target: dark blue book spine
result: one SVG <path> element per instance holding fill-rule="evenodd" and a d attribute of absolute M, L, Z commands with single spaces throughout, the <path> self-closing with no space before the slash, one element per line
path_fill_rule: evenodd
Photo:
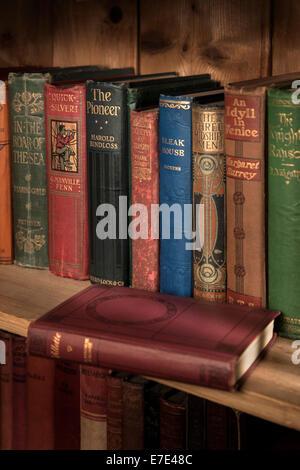
<path fill-rule="evenodd" d="M 191 141 L 192 131 L 192 98 L 161 95 L 160 100 L 159 132 L 160 158 L 160 206 L 162 210 L 162 204 L 167 204 L 170 209 L 170 237 L 168 238 L 167 216 L 165 211 L 160 210 L 160 291 L 164 293 L 182 296 L 192 296 L 192 252 L 187 246 L 191 244 L 192 224 L 192 145 Z"/>

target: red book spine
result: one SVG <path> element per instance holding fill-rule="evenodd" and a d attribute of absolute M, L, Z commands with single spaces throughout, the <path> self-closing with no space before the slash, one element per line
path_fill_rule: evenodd
<path fill-rule="evenodd" d="M 55 445 L 54 436 L 54 390 L 55 368 L 55 362 L 52 360 L 41 358 L 29 355 L 27 359 L 27 413 L 28 419 L 27 446 L 27 450 L 53 450 Z"/>
<path fill-rule="evenodd" d="M 141 374 L 153 376 L 179 381 L 228 390 L 233 390 L 235 386 L 234 381 L 234 363 L 209 357 L 205 353 L 203 357 L 196 355 L 166 350 L 162 344 L 162 348 L 152 348 L 135 342 L 129 343 L 119 338 L 112 339 L 108 338 L 88 338 L 83 335 L 61 332 L 59 333 L 55 330 L 45 329 L 33 325 L 29 331 L 29 349 L 31 353 L 51 358 L 58 358 L 101 367 L 106 367 L 116 370 L 129 371 L 134 374 Z"/>
<path fill-rule="evenodd" d="M 130 381 L 124 381 L 123 388 L 123 450 L 144 450 L 144 383 L 135 383 L 129 380 Z"/>
<path fill-rule="evenodd" d="M 158 149 L 158 109 L 153 110 L 137 111 L 131 111 L 131 132 L 132 178 L 132 204 L 143 204 L 147 211 L 148 215 L 142 211 L 138 215 L 138 219 L 140 226 L 140 232 L 141 238 L 132 239 L 132 287 L 153 291 L 159 291 L 159 241 L 158 237 L 159 223 L 159 214 L 151 214 L 151 204 L 159 204 L 159 172 Z M 144 229 L 148 227 L 147 233 L 143 234 Z M 155 232 L 157 237 L 153 238 Z"/>
<path fill-rule="evenodd" d="M 106 378 L 109 373 L 108 369 L 94 367 L 83 365 L 80 366 L 81 414 L 81 450 L 107 450 L 107 387 Z"/>
<path fill-rule="evenodd" d="M 49 250 L 49 266 L 51 271 L 60 276 L 83 280 L 89 278 L 89 248 L 88 225 L 87 186 L 86 137 L 86 98 L 85 85 L 78 85 L 66 88 L 45 84 L 45 108 L 46 130 L 47 164 Z"/>
<path fill-rule="evenodd" d="M 13 450 L 26 450 L 27 417 L 27 364 L 26 341 L 25 337 L 13 336 L 12 347 L 13 345 Z"/>
<path fill-rule="evenodd" d="M 80 450 L 80 380 L 79 365 L 73 362 L 61 361 L 56 361 L 55 368 L 55 426 L 55 450 Z"/>
<path fill-rule="evenodd" d="M 147 375 L 223 389 L 234 389 L 236 382 L 236 364 L 240 356 L 255 339 L 261 337 L 260 346 L 265 349 L 271 345 L 276 335 L 273 334 L 273 320 L 281 313 L 277 311 L 206 302 L 199 302 L 199 300 L 123 287 L 104 287 L 97 285 L 87 288 L 61 304 L 30 325 L 28 332 L 29 353 L 39 356 L 68 360 L 99 367 L 105 367 L 140 375 Z M 241 378 L 250 373 L 260 359 L 258 356 Z M 266 334 L 261 334 L 267 327 Z"/>
<path fill-rule="evenodd" d="M 1 396 L 0 405 L 1 427 L 1 450 L 12 450 L 13 446 L 13 382 L 12 378 L 13 374 L 12 338 L 12 335 L 4 332 L 0 332 L 0 340 L 5 343 L 6 357 L 6 364 L 0 366 L 0 376 Z"/>
<path fill-rule="evenodd" d="M 186 410 L 185 397 L 184 393 L 171 391 L 172 392 L 160 400 L 160 449 L 165 450 L 182 450 L 186 448 Z"/>
<path fill-rule="evenodd" d="M 7 83 L 3 81 L 0 81 L 0 182 L 0 224 L 1 228 L 0 233 L 0 264 L 11 264 L 13 260 L 12 219 L 11 189 L 11 149 L 10 138 L 9 121 L 8 102 Z"/>
<path fill-rule="evenodd" d="M 122 411 L 123 405 L 123 378 L 110 376 L 111 377 L 107 377 L 107 450 L 123 450 L 123 434 L 122 430 L 123 426 L 123 415 Z"/>

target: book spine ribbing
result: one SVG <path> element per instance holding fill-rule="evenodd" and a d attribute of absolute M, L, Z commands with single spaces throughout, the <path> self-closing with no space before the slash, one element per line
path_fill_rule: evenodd
<path fill-rule="evenodd" d="M 266 307 L 265 224 L 265 106 L 266 88 L 258 88 L 248 92 L 242 89 L 226 87 L 225 92 L 225 141 L 226 163 L 226 192 L 227 222 L 227 299 L 229 303 L 236 303 L 259 307 Z"/>
<path fill-rule="evenodd" d="M 164 204 L 168 205 L 170 211 L 174 209 L 174 218 L 170 216 L 170 233 L 163 233 L 166 225 L 160 213 L 160 291 L 164 293 L 188 297 L 192 295 L 192 251 L 187 249 L 186 243 L 191 243 L 192 237 L 192 156 L 191 139 L 192 135 L 192 100 L 188 98 L 161 95 L 159 109 L 159 141 L 160 163 L 160 205 Z"/>
<path fill-rule="evenodd" d="M 122 425 L 123 433 L 123 450 L 144 450 L 144 393 L 145 383 L 134 383 L 129 380 L 123 382 L 123 427 Z"/>
<path fill-rule="evenodd" d="M 44 111 L 44 84 L 51 79 L 49 74 L 24 74 L 10 74 L 8 79 L 11 124 L 12 178 L 13 214 L 14 227 L 15 257 L 16 263 L 23 266 L 35 268 L 48 268 L 48 229 L 46 175 L 46 157 Z"/>
<path fill-rule="evenodd" d="M 193 252 L 194 296 L 206 300 L 217 302 L 226 302 L 226 276 L 225 217 L 225 168 L 224 145 L 224 106 L 203 106 L 194 104 L 192 110 L 193 144 L 193 230 L 199 232 L 199 244 Z"/>
<path fill-rule="evenodd" d="M 8 92 L 6 82 L 0 80 L 0 178 L 1 182 L 0 189 L 0 224 L 1 228 L 0 235 L 0 264 L 11 264 L 13 260 L 12 229 L 12 216 L 11 193 L 11 148 L 9 122 L 8 103 Z"/>
<path fill-rule="evenodd" d="M 119 377 L 109 376 L 107 379 L 107 450 L 123 450 L 123 377 Z"/>
<path fill-rule="evenodd" d="M 81 450 L 107 450 L 107 384 L 106 380 L 109 373 L 108 369 L 93 367 L 85 365 L 80 365 L 80 384 L 81 404 L 80 408 L 81 420 Z"/>
<path fill-rule="evenodd" d="M 299 339 L 300 331 L 300 291 L 299 287 L 300 265 L 300 209 L 299 205 L 300 193 L 300 165 L 299 161 L 300 149 L 299 139 L 300 129 L 300 111 L 299 104 L 292 103 L 292 96 L 293 90 L 270 89 L 268 95 L 268 229 L 268 270 L 269 292 L 269 308 L 276 308 L 282 312 L 279 323 L 279 334 L 292 339 Z"/>
<path fill-rule="evenodd" d="M 159 215 L 151 211 L 152 204 L 159 204 L 159 173 L 158 150 L 158 111 L 148 112 L 143 112 L 131 111 L 131 154 L 132 168 L 131 172 L 132 178 L 132 204 L 142 204 L 143 207 L 139 213 L 138 219 L 141 233 L 139 234 L 140 238 L 135 238 L 131 241 L 132 247 L 132 287 L 152 291 L 159 291 L 159 242 L 158 237 L 153 239 L 151 234 L 158 233 L 159 227 Z M 147 213 L 143 213 L 146 208 Z"/>
<path fill-rule="evenodd" d="M 86 152 L 86 96 L 85 85 L 79 85 L 67 88 L 45 84 L 45 112 L 47 163 L 47 172 L 49 228 L 49 268 L 56 275 L 83 280 L 89 278 L 89 245 L 87 187 L 86 177 L 87 173 Z"/>
<path fill-rule="evenodd" d="M 129 263 L 127 202 L 128 194 L 128 125 L 127 90 L 125 86 L 101 82 L 87 82 L 87 113 L 86 117 L 87 133 L 88 183 L 89 220 L 90 228 L 90 278 L 92 282 L 110 286 L 126 286 L 129 282 Z M 105 209 L 104 205 L 109 205 L 110 209 L 109 216 Z M 98 209 L 102 204 L 102 208 Z"/>

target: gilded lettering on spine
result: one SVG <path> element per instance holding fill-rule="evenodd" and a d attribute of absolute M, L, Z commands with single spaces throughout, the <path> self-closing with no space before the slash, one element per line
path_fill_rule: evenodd
<path fill-rule="evenodd" d="M 60 357 L 60 347 L 62 335 L 59 333 L 57 331 L 53 338 L 52 342 L 50 346 L 50 356 L 53 358 L 59 359 Z"/>
<path fill-rule="evenodd" d="M 292 181 L 300 182 L 300 170 L 297 166 L 297 162 L 300 158 L 300 152 L 299 148 L 300 144 L 300 129 L 296 129 L 294 125 L 295 117 L 294 112 L 284 108 L 281 100 L 272 99 L 271 103 L 274 108 L 277 123 L 274 125 L 273 123 L 269 125 L 270 138 L 269 153 L 270 157 L 278 164 L 269 166 L 270 177 L 271 176 L 282 178 L 287 186 Z M 291 102 L 288 103 L 291 110 Z"/>
<path fill-rule="evenodd" d="M 10 115 L 12 150 L 11 154 L 12 170 L 12 186 L 15 246 L 15 255 L 16 263 L 29 267 L 44 268 L 48 266 L 47 221 L 46 159 L 45 150 L 44 103 L 44 95 L 43 90 L 45 82 L 50 78 L 48 74 L 9 74 Z"/>
<path fill-rule="evenodd" d="M 224 148 L 224 106 L 214 107 L 194 105 L 193 110 L 193 198 L 194 212 L 198 208 L 202 208 L 203 218 L 203 227 L 200 218 L 199 230 L 201 231 L 199 239 L 203 241 L 201 248 L 194 251 L 193 261 L 194 269 L 194 297 L 199 297 L 212 301 L 225 302 L 226 296 L 226 265 L 224 221 L 225 217 L 225 207 L 224 196 L 225 192 L 224 171 L 225 167 Z"/>
<path fill-rule="evenodd" d="M 254 306 L 264 306 L 266 290 L 265 279 L 265 222 L 264 155 L 265 95 L 265 88 L 259 87 L 249 91 L 242 87 L 230 86 L 225 91 L 225 133 L 226 155 L 226 186 L 227 208 L 227 302 Z"/>
<path fill-rule="evenodd" d="M 270 89 L 268 93 L 268 198 L 268 219 L 269 307 L 281 311 L 278 331 L 280 335 L 293 339 L 298 339 L 300 334 L 300 292 L 299 288 L 300 260 L 300 209 L 299 205 L 300 191 L 300 107 L 292 101 L 294 89 Z"/>
<path fill-rule="evenodd" d="M 92 341 L 88 338 L 85 338 L 84 343 L 84 362 L 87 363 L 91 363 L 92 361 L 92 355 L 93 345 Z"/>

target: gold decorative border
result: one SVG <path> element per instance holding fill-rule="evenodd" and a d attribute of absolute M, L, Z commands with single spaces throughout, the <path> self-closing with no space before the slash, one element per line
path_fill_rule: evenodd
<path fill-rule="evenodd" d="M 166 100 L 161 100 L 160 103 L 160 107 L 168 108 L 173 109 L 178 109 L 189 110 L 191 107 L 191 103 L 188 101 L 167 100 Z"/>

